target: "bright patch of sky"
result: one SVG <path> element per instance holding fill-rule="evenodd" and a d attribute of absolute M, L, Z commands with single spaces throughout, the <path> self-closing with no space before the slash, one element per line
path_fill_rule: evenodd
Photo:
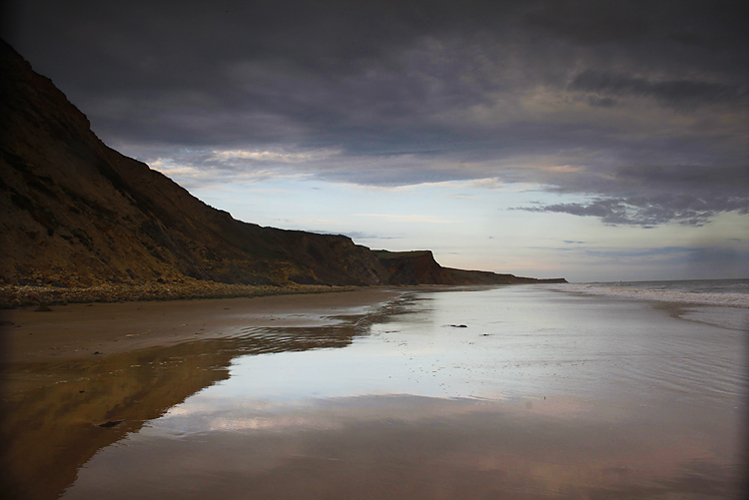
<path fill-rule="evenodd" d="M 279 228 L 348 235 L 357 243 L 371 248 L 395 251 L 430 249 L 441 264 L 448 267 L 485 270 L 535 277 L 564 277 L 574 282 L 732 277 L 745 276 L 747 271 L 746 256 L 749 252 L 749 218 L 735 214 L 722 214 L 705 227 L 671 224 L 651 228 L 608 225 L 593 217 L 580 217 L 563 213 L 538 213 L 516 209 L 526 206 L 584 202 L 584 196 L 549 193 L 539 184 L 505 184 L 495 179 L 430 183 L 389 188 L 319 181 L 304 175 L 262 173 L 229 183 L 203 183 L 190 176 L 182 177 L 179 169 L 166 169 L 176 182 L 190 187 L 192 193 L 210 205 L 227 211 L 240 220 Z"/>

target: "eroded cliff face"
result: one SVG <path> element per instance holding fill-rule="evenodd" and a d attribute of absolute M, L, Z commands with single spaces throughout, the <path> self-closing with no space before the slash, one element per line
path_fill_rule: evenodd
<path fill-rule="evenodd" d="M 375 254 L 391 275 L 389 283 L 393 285 L 444 284 L 457 284 L 450 273 L 436 262 L 431 251 L 426 250 L 405 252 L 392 252 L 384 250 L 374 250 Z"/>
<path fill-rule="evenodd" d="M 392 252 L 385 250 L 374 250 L 373 252 L 390 274 L 389 284 L 396 285 L 440 284 L 449 285 L 488 285 L 554 283 L 565 283 L 564 278 L 542 279 L 520 277 L 510 274 L 502 274 L 484 271 L 455 269 L 443 267 L 435 260 L 432 252 L 428 250 L 401 252 Z"/>
<path fill-rule="evenodd" d="M 90 286 L 102 283 L 176 282 L 188 278 L 218 282 L 260 285 L 316 284 L 338 285 L 491 284 L 517 282 L 515 276 L 441 268 L 429 251 L 395 253 L 384 251 L 374 252 L 344 236 L 281 230 L 234 220 L 229 213 L 210 207 L 159 172 L 106 146 L 91 130 L 89 121 L 48 79 L 34 72 L 31 65 L 0 39 L 0 249 L 0 284 L 49 284 L 61 286 Z"/>

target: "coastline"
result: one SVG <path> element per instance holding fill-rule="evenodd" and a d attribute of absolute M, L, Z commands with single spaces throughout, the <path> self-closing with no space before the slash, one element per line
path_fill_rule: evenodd
<path fill-rule="evenodd" d="M 749 331 L 749 294 L 737 290 L 730 292 L 712 290 L 708 292 L 692 289 L 669 289 L 662 286 L 663 283 L 679 283 L 666 281 L 662 282 L 642 282 L 647 286 L 619 286 L 606 283 L 592 284 L 570 284 L 546 287 L 548 290 L 575 295 L 609 300 L 634 301 L 650 304 L 654 308 L 663 312 L 673 318 L 739 331 Z M 703 282 L 707 283 L 725 280 L 686 280 L 681 283 Z M 661 285 L 657 288 L 649 288 L 647 285 L 653 283 Z M 638 285 L 638 282 L 629 282 L 628 285 Z M 747 281 L 745 280 L 729 280 L 733 281 Z"/>
<path fill-rule="evenodd" d="M 63 361 L 81 360 L 97 356 L 106 356 L 151 347 L 172 345 L 183 342 L 235 336 L 252 328 L 296 326 L 320 326 L 338 323 L 345 317 L 369 312 L 404 293 L 404 289 L 385 287 L 301 287 L 297 289 L 280 289 L 273 295 L 220 298 L 202 298 L 182 297 L 178 300 L 135 300 L 119 303 L 113 301 L 98 303 L 73 303 L 66 305 L 51 305 L 50 312 L 36 312 L 36 307 L 17 308 L 0 311 L 3 348 L 3 363 Z"/>

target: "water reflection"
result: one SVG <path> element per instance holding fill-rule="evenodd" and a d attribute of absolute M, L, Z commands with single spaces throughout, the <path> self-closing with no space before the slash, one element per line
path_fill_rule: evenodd
<path fill-rule="evenodd" d="M 244 498 L 281 499 L 377 498 L 398 499 L 431 498 L 643 498 L 676 495 L 680 498 L 736 498 L 739 471 L 716 454 L 706 435 L 689 435 L 682 423 L 655 422 L 639 418 L 614 423 L 595 411 L 576 414 L 578 418 L 561 417 L 550 400 L 536 401 L 531 409 L 522 404 L 409 396 L 370 396 L 308 401 L 295 405 L 259 405 L 189 415 L 176 413 L 130 437 L 119 447 L 105 449 L 81 471 L 76 485 L 65 494 L 65 499 L 96 498 L 106 494 L 108 498 Z M 173 432 L 181 428 L 200 432 Z"/>
<path fill-rule="evenodd" d="M 231 360 L 240 356 L 344 347 L 350 344 L 354 336 L 366 333 L 373 320 L 390 311 L 396 312 L 401 305 L 393 304 L 384 310 L 371 315 L 349 316 L 336 326 L 276 329 L 249 328 L 230 338 L 195 341 L 168 347 L 154 348 L 106 357 L 95 356 L 86 360 L 60 363 L 18 363 L 2 365 L 3 398 L 0 440 L 3 498 L 57 498 L 75 479 L 78 469 L 100 450 L 141 429 L 145 422 L 156 419 L 188 397 L 228 377 Z"/>

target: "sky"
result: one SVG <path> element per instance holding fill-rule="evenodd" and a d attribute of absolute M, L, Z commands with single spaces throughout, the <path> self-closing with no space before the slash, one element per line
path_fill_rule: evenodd
<path fill-rule="evenodd" d="M 236 219 L 268 226 L 347 235 L 360 245 L 393 251 L 431 249 L 441 265 L 538 277 L 564 277 L 574 282 L 664 279 L 749 278 L 749 5 L 747 1 L 555 1 L 243 1 L 179 2 L 153 1 L 24 0 L 6 4 L 2 36 L 42 74 L 50 78 L 89 119 L 96 134 L 108 145 L 159 170 L 210 205 L 230 212 Z"/>

